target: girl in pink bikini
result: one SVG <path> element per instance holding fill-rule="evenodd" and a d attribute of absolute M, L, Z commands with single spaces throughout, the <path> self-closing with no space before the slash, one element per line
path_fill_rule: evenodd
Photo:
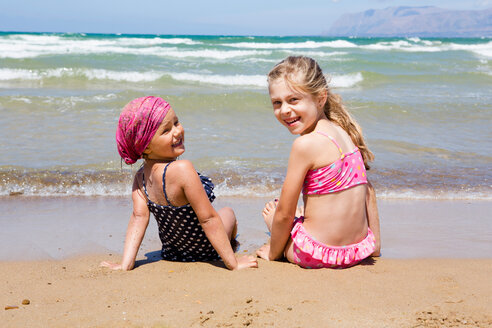
<path fill-rule="evenodd" d="M 283 60 L 272 69 L 268 75 L 269 92 L 275 116 L 292 134 L 300 135 L 292 145 L 286 176 L 279 200 L 268 202 L 263 211 L 265 222 L 271 233 L 270 243 L 261 247 L 256 254 L 265 260 L 276 260 L 286 257 L 291 262 L 306 268 L 343 268 L 353 266 L 369 256 L 380 256 L 380 231 L 375 192 L 368 180 L 366 171 L 369 167 L 368 162 L 373 160 L 374 156 L 366 146 L 360 127 L 343 106 L 339 96 L 331 93 L 322 71 L 316 61 L 310 58 L 301 56 L 297 57 L 292 56 Z M 297 209 L 297 201 L 302 190 L 304 207 Z"/>

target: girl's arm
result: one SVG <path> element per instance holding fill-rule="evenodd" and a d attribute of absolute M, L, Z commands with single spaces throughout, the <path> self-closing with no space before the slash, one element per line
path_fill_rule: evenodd
<path fill-rule="evenodd" d="M 187 160 L 181 160 L 174 163 L 172 170 L 184 178 L 178 179 L 183 183 L 182 186 L 185 196 L 195 212 L 200 223 L 208 239 L 221 258 L 228 269 L 234 270 L 249 267 L 257 267 L 257 261 L 248 257 L 241 257 L 237 260 L 233 251 L 229 238 L 219 215 L 215 210 L 210 202 L 199 177 L 192 163 Z"/>
<path fill-rule="evenodd" d="M 368 188 L 366 196 L 366 213 L 369 227 L 374 234 L 376 240 L 374 245 L 376 246 L 375 250 L 372 254 L 372 256 L 381 256 L 380 226 L 378 211 L 376 199 L 376 194 L 372 185 L 368 180 Z"/>
<path fill-rule="evenodd" d="M 133 207 L 133 211 L 127 228 L 122 263 L 120 264 L 108 262 L 102 262 L 101 265 L 116 270 L 130 270 L 134 268 L 136 256 L 145 234 L 145 232 L 149 222 L 150 213 L 148 209 L 146 199 L 138 185 L 137 176 L 135 176 L 132 193 Z"/>
<path fill-rule="evenodd" d="M 309 151 L 309 141 L 305 138 L 299 137 L 294 142 L 291 151 L 285 180 L 282 189 L 280 197 L 272 222 L 272 227 L 270 244 L 270 248 L 267 260 L 275 260 L 280 258 L 284 255 L 284 250 L 289 240 L 295 214 L 299 197 L 306 174 L 309 169 L 312 165 L 309 160 L 310 156 Z"/>

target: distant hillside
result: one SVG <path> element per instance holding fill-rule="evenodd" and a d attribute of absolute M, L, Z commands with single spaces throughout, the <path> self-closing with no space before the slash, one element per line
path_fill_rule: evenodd
<path fill-rule="evenodd" d="M 428 37 L 432 36 L 441 37 L 492 37 L 492 8 L 484 10 L 450 10 L 427 6 L 428 7 L 394 7 L 378 10 L 373 9 L 358 13 L 342 15 L 324 35 L 333 36 L 411 36 Z"/>

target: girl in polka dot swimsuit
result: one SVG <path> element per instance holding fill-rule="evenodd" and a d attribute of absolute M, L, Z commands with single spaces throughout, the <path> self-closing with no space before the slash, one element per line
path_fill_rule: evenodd
<path fill-rule="evenodd" d="M 134 266 L 137 253 L 143 239 L 152 212 L 158 224 L 160 238 L 162 242 L 162 256 L 164 260 L 179 261 L 211 261 L 221 259 L 227 268 L 233 270 L 257 266 L 257 259 L 252 256 L 243 256 L 236 258 L 232 245 L 237 229 L 237 223 L 233 210 L 227 207 L 216 212 L 211 203 L 215 197 L 213 193 L 213 185 L 210 179 L 197 173 L 191 161 L 176 159 L 184 153 L 184 130 L 174 111 L 166 101 L 157 97 L 144 97 L 133 100 L 125 106 L 120 116 L 116 137 L 119 154 L 127 164 L 134 164 L 139 158 L 144 158 L 144 163 L 135 176 L 132 190 L 133 210 L 127 230 L 122 263 L 101 262 L 101 265 L 114 269 L 131 270 Z"/>
<path fill-rule="evenodd" d="M 366 170 L 369 161 L 373 160 L 373 155 L 366 146 L 359 126 L 346 110 L 338 96 L 330 92 L 327 82 L 318 64 L 313 59 L 301 56 L 297 57 L 292 56 L 285 59 L 274 67 L 268 76 L 269 91 L 274 113 L 279 122 L 293 134 L 300 135 L 292 145 L 286 176 L 281 192 L 280 199 L 267 203 L 263 211 L 264 218 L 271 235 L 270 243 L 257 250 L 257 255 L 267 260 L 276 260 L 285 256 L 287 260 L 306 268 L 342 268 L 352 266 L 369 256 L 378 256 L 380 252 L 379 221 L 374 190 L 367 179 Z M 297 208 L 298 199 L 302 190 L 304 207 Z"/>

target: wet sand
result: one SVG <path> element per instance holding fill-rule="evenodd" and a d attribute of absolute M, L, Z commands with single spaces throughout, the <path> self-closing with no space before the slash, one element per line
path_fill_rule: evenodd
<path fill-rule="evenodd" d="M 132 210 L 130 198 L 118 197 L 21 197 L 0 197 L 0 260 L 15 260 L 60 259 L 83 254 L 121 254 L 125 233 L 130 214 Z M 440 201 L 418 200 L 395 200 L 381 199 L 378 204 L 380 214 L 383 254 L 384 258 L 492 258 L 492 215 L 492 202 L 482 201 Z M 268 238 L 261 214 L 264 205 L 269 199 L 255 198 L 219 197 L 214 203 L 215 208 L 230 206 L 235 210 L 239 224 L 238 238 L 241 243 L 240 251 L 253 251 L 264 243 Z M 152 217 L 139 255 L 161 249 L 155 221 Z"/>
<path fill-rule="evenodd" d="M 259 268 L 231 273 L 218 263 L 177 263 L 158 260 L 160 246 L 154 221 L 150 224 L 134 270 L 129 272 L 115 272 L 98 266 L 102 260 L 119 260 L 131 205 L 126 198 L 41 198 L 10 197 L 0 199 L 0 291 L 0 305 L 4 306 L 0 321 L 6 327 L 243 327 L 492 327 L 492 246 L 490 202 L 448 201 L 407 201 L 383 200 L 379 202 L 383 240 L 383 256 L 346 270 L 306 270 L 285 262 L 267 262 L 259 259 Z M 241 254 L 251 253 L 268 238 L 259 213 L 266 199 L 221 198 L 216 201 L 216 207 L 230 206 L 236 209 L 240 226 Z M 22 300 L 29 300 L 29 305 L 23 305 Z"/>

